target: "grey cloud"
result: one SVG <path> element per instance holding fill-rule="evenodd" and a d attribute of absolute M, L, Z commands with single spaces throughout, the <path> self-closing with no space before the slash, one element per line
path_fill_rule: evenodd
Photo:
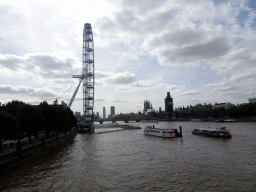
<path fill-rule="evenodd" d="M 36 90 L 30 87 L 14 87 L 6 85 L 7 86 L 4 85 L 0 86 L 0 94 L 18 95 L 23 95 L 45 99 L 55 96 L 56 95 L 47 91 L 37 90 Z"/>
<path fill-rule="evenodd" d="M 154 34 L 157 33 L 161 32 L 174 17 L 176 13 L 177 12 L 173 10 L 169 10 L 169 11 L 161 13 L 158 14 L 153 16 L 149 16 L 146 20 L 140 21 L 138 20 L 134 21 L 134 23 L 133 32 L 138 35 L 146 35 L 154 33 Z"/>
<path fill-rule="evenodd" d="M 95 99 L 95 102 L 106 102 L 106 100 L 104 99 Z"/>
<path fill-rule="evenodd" d="M 198 56 L 203 58 L 214 57 L 219 57 L 226 54 L 230 48 L 226 39 L 222 38 L 218 38 L 220 39 L 216 39 L 208 43 L 195 45 L 189 46 L 181 50 L 177 55 L 182 57 L 183 56 Z"/>
<path fill-rule="evenodd" d="M 115 17 L 116 22 L 117 20 L 117 28 L 123 31 L 129 31 L 135 34 L 136 35 L 143 34 L 145 35 L 151 33 L 155 33 L 159 32 L 160 29 L 163 29 L 174 16 L 175 12 L 174 10 L 169 10 L 169 11 L 157 14 L 158 15 L 150 16 L 144 20 L 139 19 L 135 13 L 130 11 L 121 12 L 116 14 Z"/>
<path fill-rule="evenodd" d="M 213 40 L 210 42 L 202 44 L 197 44 L 174 50 L 170 49 L 170 50 L 167 48 L 162 51 L 159 52 L 160 56 L 161 56 L 165 63 L 162 63 L 162 65 L 170 65 L 174 63 L 172 62 L 179 62 L 182 64 L 188 62 L 193 62 L 200 63 L 204 60 L 218 58 L 228 53 L 228 52 L 231 48 L 227 40 L 227 39 L 222 38 L 218 38 L 218 39 Z"/>
<path fill-rule="evenodd" d="M 156 33 L 158 32 L 166 26 L 171 19 L 173 19 L 177 11 L 176 11 L 172 9 L 168 11 L 156 14 L 149 15 L 147 19 L 141 19 L 141 16 L 142 12 L 138 12 L 140 13 L 138 15 L 135 10 L 123 9 L 125 10 L 123 10 L 114 14 L 114 18 L 112 21 L 110 18 L 106 17 L 101 18 L 97 20 L 97 26 L 101 34 L 99 34 L 95 33 L 100 36 L 105 40 L 106 36 L 111 37 L 116 40 L 116 37 L 121 33 L 132 33 L 128 35 L 132 35 L 135 37 L 141 35 L 145 35 L 151 33 Z M 153 8 L 147 7 L 148 11 L 149 11 Z M 155 3 L 151 3 L 154 5 L 155 7 Z M 142 7 L 145 8 L 145 6 Z"/>
<path fill-rule="evenodd" d="M 136 19 L 132 11 L 124 11 L 116 13 L 115 18 L 116 16 L 116 21 L 120 28 L 128 30 L 131 30 L 132 29 L 131 25 L 132 27 L 132 22 L 136 20 Z"/>
<path fill-rule="evenodd" d="M 247 72 L 249 71 L 238 74 L 236 74 L 231 77 L 231 80 L 236 82 L 237 81 L 241 81 L 252 80 L 252 78 L 254 82 L 256 79 L 256 69 L 252 69 L 254 70 Z"/>
<path fill-rule="evenodd" d="M 147 84 L 139 82 L 136 82 L 132 85 L 135 87 L 141 88 L 144 87 L 150 87 L 151 85 L 152 84 Z"/>
<path fill-rule="evenodd" d="M 151 41 L 149 45 L 152 47 L 157 47 L 169 45 L 173 45 L 177 46 L 193 44 L 197 43 L 201 41 L 204 36 L 205 38 L 206 32 L 191 29 L 187 29 L 185 30 L 179 30 L 173 31 L 167 34 L 165 34 L 160 37 L 155 38 L 153 41 Z"/>
<path fill-rule="evenodd" d="M 61 61 L 61 60 L 51 55 L 41 54 L 43 55 L 34 55 L 30 56 L 28 60 L 31 64 L 31 66 L 39 66 L 41 68 L 48 70 L 52 70 L 69 69 L 73 68 L 71 63 L 74 63 L 74 60 L 70 58 L 66 58 L 65 61 Z"/>
<path fill-rule="evenodd" d="M 135 81 L 136 81 L 136 77 L 134 76 L 118 76 L 114 78 L 109 80 L 108 82 L 112 83 L 113 84 L 130 84 Z"/>
<path fill-rule="evenodd" d="M 194 96 L 195 95 L 199 95 L 203 93 L 201 91 L 193 90 L 191 91 L 184 92 L 179 95 L 181 95 L 185 96 L 186 94 L 186 96 L 193 95 Z"/>
<path fill-rule="evenodd" d="M 128 101 L 120 100 L 113 100 L 113 102 L 118 103 L 130 103 Z"/>
<path fill-rule="evenodd" d="M 123 7 L 125 8 L 138 9 L 138 13 L 139 12 L 142 14 L 144 14 L 150 11 L 151 9 L 152 11 L 152 8 L 156 9 L 160 7 L 165 6 L 165 5 L 167 1 L 168 0 L 156 0 L 158 1 L 152 0 L 139 0 L 141 1 L 133 0 L 123 0 L 122 3 Z"/>
<path fill-rule="evenodd" d="M 111 84 L 130 84 L 136 81 L 136 77 L 135 75 L 128 72 L 120 73 L 106 72 L 96 71 L 96 75 L 95 75 L 97 79 L 103 79 L 100 81 L 104 81 Z M 102 82 L 97 83 L 100 84 L 102 84 Z"/>
<path fill-rule="evenodd" d="M 26 55 L 22 57 L 14 55 L 6 54 L 8 55 L 0 55 L 0 65 L 1 67 L 10 69 L 16 71 L 21 69 L 32 72 L 43 77 L 54 78 L 68 78 L 72 77 L 72 75 L 77 73 L 77 68 L 76 70 L 73 66 L 75 65 L 75 59 L 63 56 L 62 57 L 64 58 L 58 58 L 61 56 L 57 56 L 49 54 L 33 53 L 35 54 L 26 54 Z M 39 70 L 36 69 L 38 68 Z"/>
<path fill-rule="evenodd" d="M 99 71 L 97 71 L 96 70 L 95 75 L 97 78 L 98 79 L 105 78 L 109 76 L 111 74 Z"/>
<path fill-rule="evenodd" d="M 35 91 L 31 88 L 19 88 L 18 90 L 13 88 L 14 87 L 8 86 L 0 86 L 0 94 L 30 94 L 34 92 Z"/>

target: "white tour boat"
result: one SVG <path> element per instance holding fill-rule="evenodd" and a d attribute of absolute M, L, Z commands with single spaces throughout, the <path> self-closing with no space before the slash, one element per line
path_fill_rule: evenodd
<path fill-rule="evenodd" d="M 160 128 L 156 128 L 153 126 L 146 126 L 145 130 L 144 128 L 144 133 L 145 135 L 149 135 L 163 137 L 167 138 L 176 137 L 182 137 L 182 130 L 180 125 L 180 132 L 177 131 L 177 129 Z"/>

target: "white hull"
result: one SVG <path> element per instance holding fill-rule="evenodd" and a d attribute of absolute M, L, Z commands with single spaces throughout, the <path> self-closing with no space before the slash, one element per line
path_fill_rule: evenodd
<path fill-rule="evenodd" d="M 168 129 L 154 128 L 154 126 L 147 126 L 144 130 L 144 134 L 147 135 L 162 137 L 169 138 L 176 137 L 178 133 L 176 129 Z"/>
<path fill-rule="evenodd" d="M 175 137 L 175 133 L 172 134 L 174 135 L 170 135 L 170 132 L 169 134 L 157 133 L 148 133 L 144 132 L 145 135 L 150 135 L 155 136 L 168 138 Z"/>

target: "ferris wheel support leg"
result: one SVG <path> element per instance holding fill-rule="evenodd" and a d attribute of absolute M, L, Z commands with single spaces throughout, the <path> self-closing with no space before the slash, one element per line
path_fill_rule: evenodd
<path fill-rule="evenodd" d="M 68 105 L 69 109 L 70 108 L 78 91 L 79 88 L 82 81 L 82 78 L 81 78 L 79 83 L 70 101 Z"/>

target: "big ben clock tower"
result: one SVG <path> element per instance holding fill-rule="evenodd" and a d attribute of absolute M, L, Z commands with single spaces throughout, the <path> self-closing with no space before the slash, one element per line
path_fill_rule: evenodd
<path fill-rule="evenodd" d="M 165 99 L 165 110 L 166 116 L 169 114 L 171 118 L 173 115 L 173 98 L 171 98 L 170 93 L 171 92 L 167 92 L 167 95 Z"/>

